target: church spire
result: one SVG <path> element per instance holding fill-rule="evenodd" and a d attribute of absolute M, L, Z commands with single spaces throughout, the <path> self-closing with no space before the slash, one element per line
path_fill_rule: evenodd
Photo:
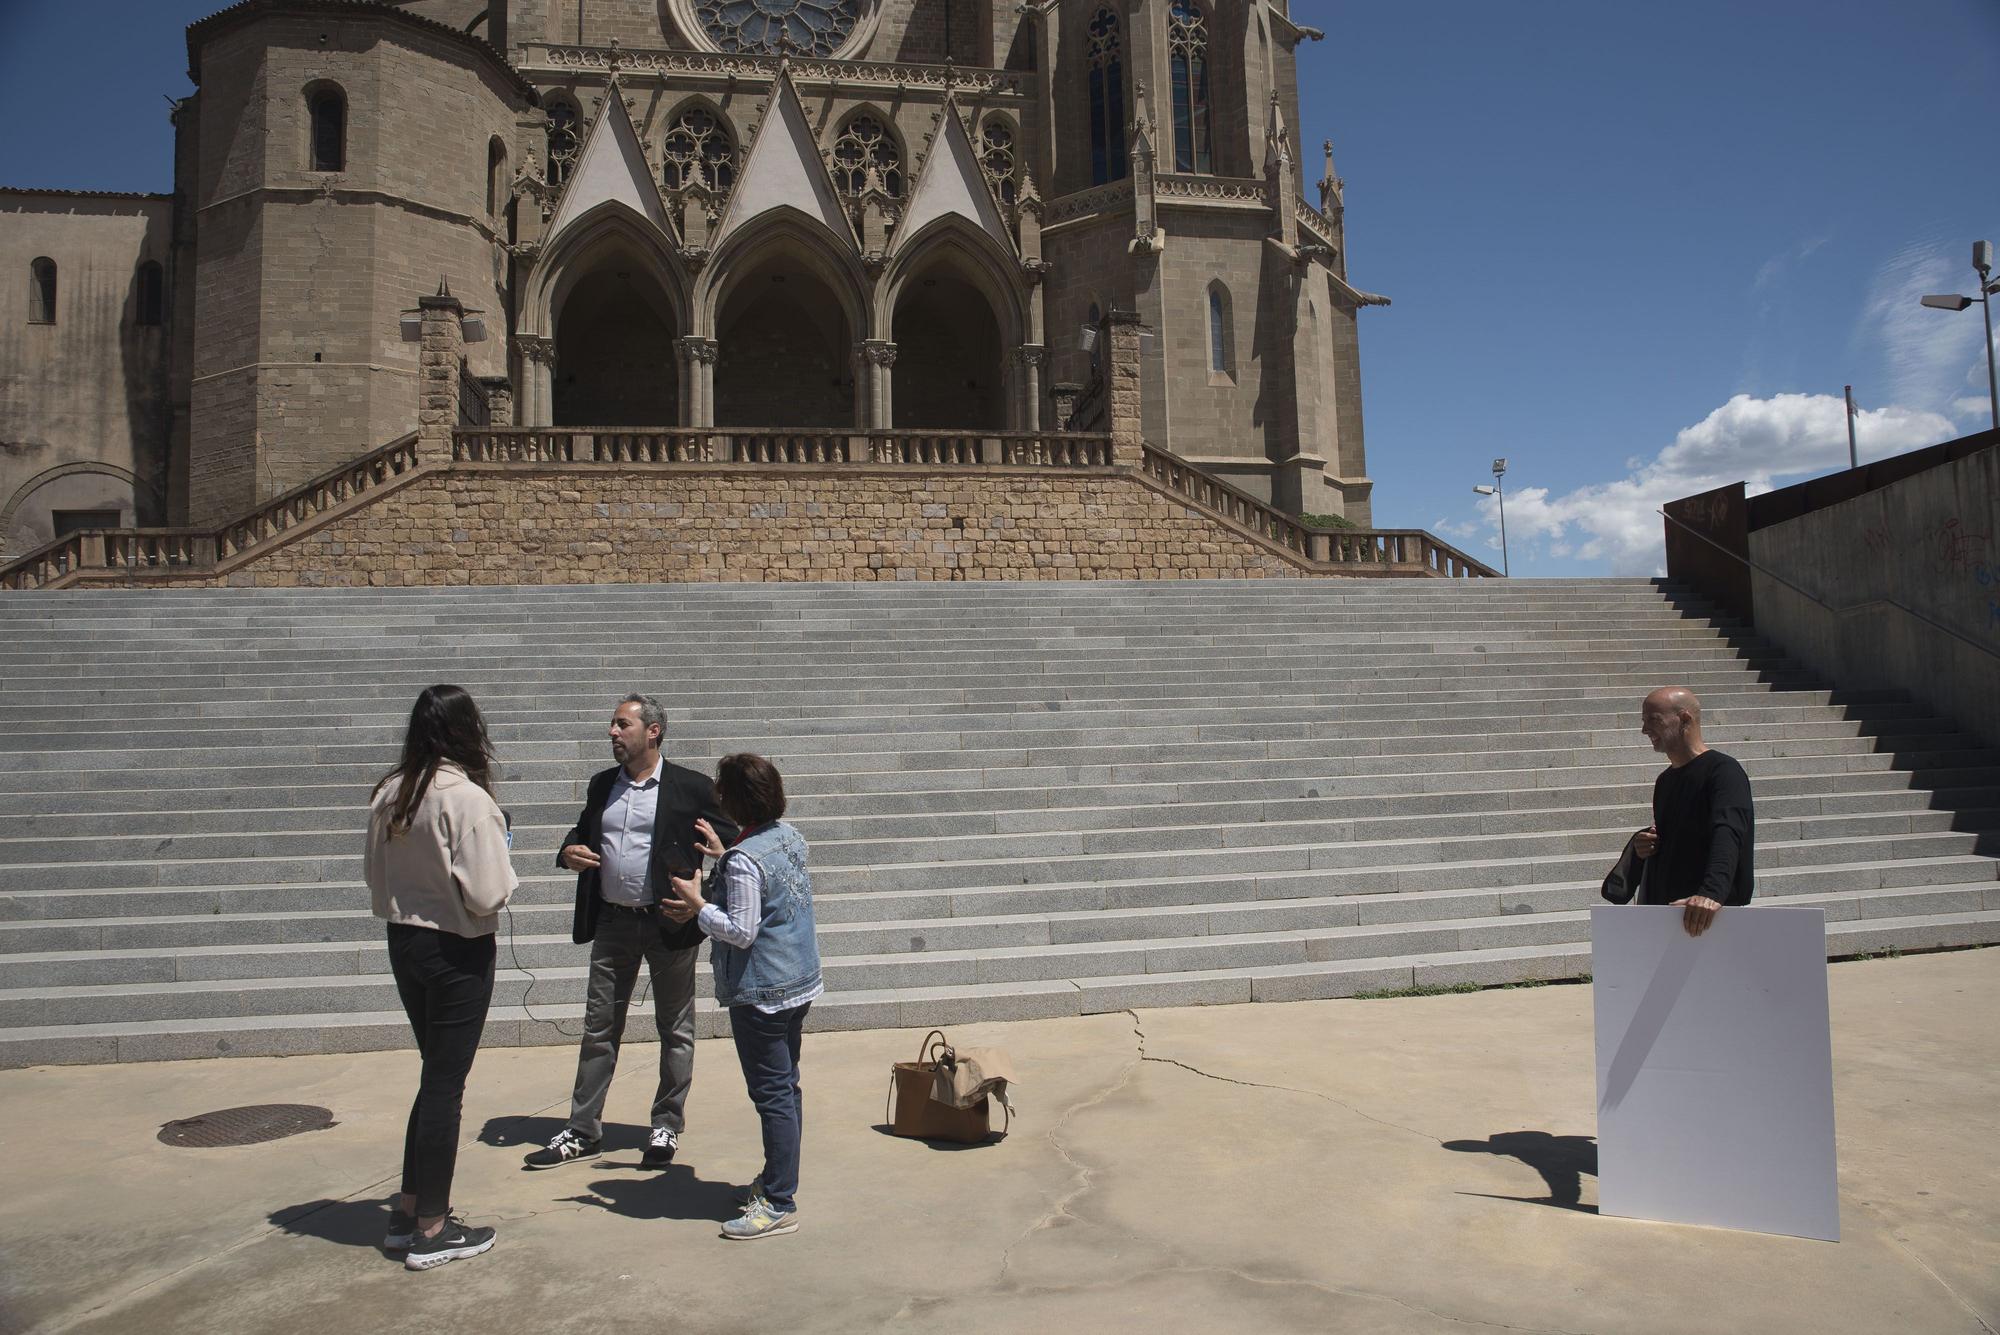
<path fill-rule="evenodd" d="M 1344 181 L 1336 174 L 1331 139 L 1323 140 L 1324 162 L 1324 174 L 1319 184 L 1320 210 L 1331 218 L 1337 218 L 1344 205 Z"/>

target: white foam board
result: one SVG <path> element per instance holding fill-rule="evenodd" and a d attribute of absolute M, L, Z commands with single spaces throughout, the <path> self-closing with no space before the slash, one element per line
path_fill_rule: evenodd
<path fill-rule="evenodd" d="M 1686 935 L 1680 909 L 1660 906 L 1605 906 L 1592 910 L 1594 1000 L 1601 1214 L 1837 1241 L 1839 1229 L 1824 913 L 1819 908 L 1725 907 L 1701 938 Z"/>

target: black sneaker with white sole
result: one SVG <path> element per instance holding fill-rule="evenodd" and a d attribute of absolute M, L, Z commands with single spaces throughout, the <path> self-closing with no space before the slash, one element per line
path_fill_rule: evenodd
<path fill-rule="evenodd" d="M 600 1151 L 600 1140 L 584 1137 L 565 1127 L 543 1148 L 529 1153 L 524 1159 L 524 1166 L 529 1169 L 545 1169 L 596 1157 Z"/>
<path fill-rule="evenodd" d="M 672 1163 L 678 1148 L 678 1135 L 674 1130 L 664 1127 L 654 1127 L 651 1131 L 648 1146 L 642 1157 L 642 1167 L 648 1169 L 664 1169 Z"/>
<path fill-rule="evenodd" d="M 399 1209 L 392 1207 L 383 1247 L 387 1251 L 401 1251 L 409 1248 L 414 1238 L 418 1222 L 414 1216 L 404 1213 Z"/>
<path fill-rule="evenodd" d="M 453 1260 L 478 1255 L 490 1249 L 495 1243 L 495 1230 L 490 1227 L 473 1227 L 455 1217 L 448 1218 L 436 1234 L 427 1236 L 419 1233 L 412 1239 L 404 1262 L 407 1269 L 417 1271 L 434 1268 Z"/>

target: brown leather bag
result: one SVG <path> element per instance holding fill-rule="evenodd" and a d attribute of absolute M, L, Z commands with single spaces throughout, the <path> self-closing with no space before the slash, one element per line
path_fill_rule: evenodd
<path fill-rule="evenodd" d="M 969 1144 L 985 1141 L 990 1134 L 990 1099 L 983 1095 L 968 1107 L 959 1108 L 935 1098 L 941 1068 L 947 1070 L 956 1064 L 956 1055 L 940 1029 L 925 1035 L 916 1061 L 893 1063 L 889 1105 L 884 1114 L 892 1135 Z"/>

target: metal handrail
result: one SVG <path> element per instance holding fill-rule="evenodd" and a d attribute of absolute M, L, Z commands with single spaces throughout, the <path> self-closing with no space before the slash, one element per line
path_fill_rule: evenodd
<path fill-rule="evenodd" d="M 1659 509 L 1656 514 L 1734 560 L 1778 583 L 1837 616 L 1844 616 L 1879 604 L 1894 608 L 1992 657 L 2000 658 L 2000 652 L 1975 640 L 1967 634 L 1941 622 L 1925 613 L 1894 598 L 1874 598 L 1843 606 L 1836 606 L 1780 574 L 1752 560 L 1746 555 L 1732 551 L 1683 521 Z"/>

